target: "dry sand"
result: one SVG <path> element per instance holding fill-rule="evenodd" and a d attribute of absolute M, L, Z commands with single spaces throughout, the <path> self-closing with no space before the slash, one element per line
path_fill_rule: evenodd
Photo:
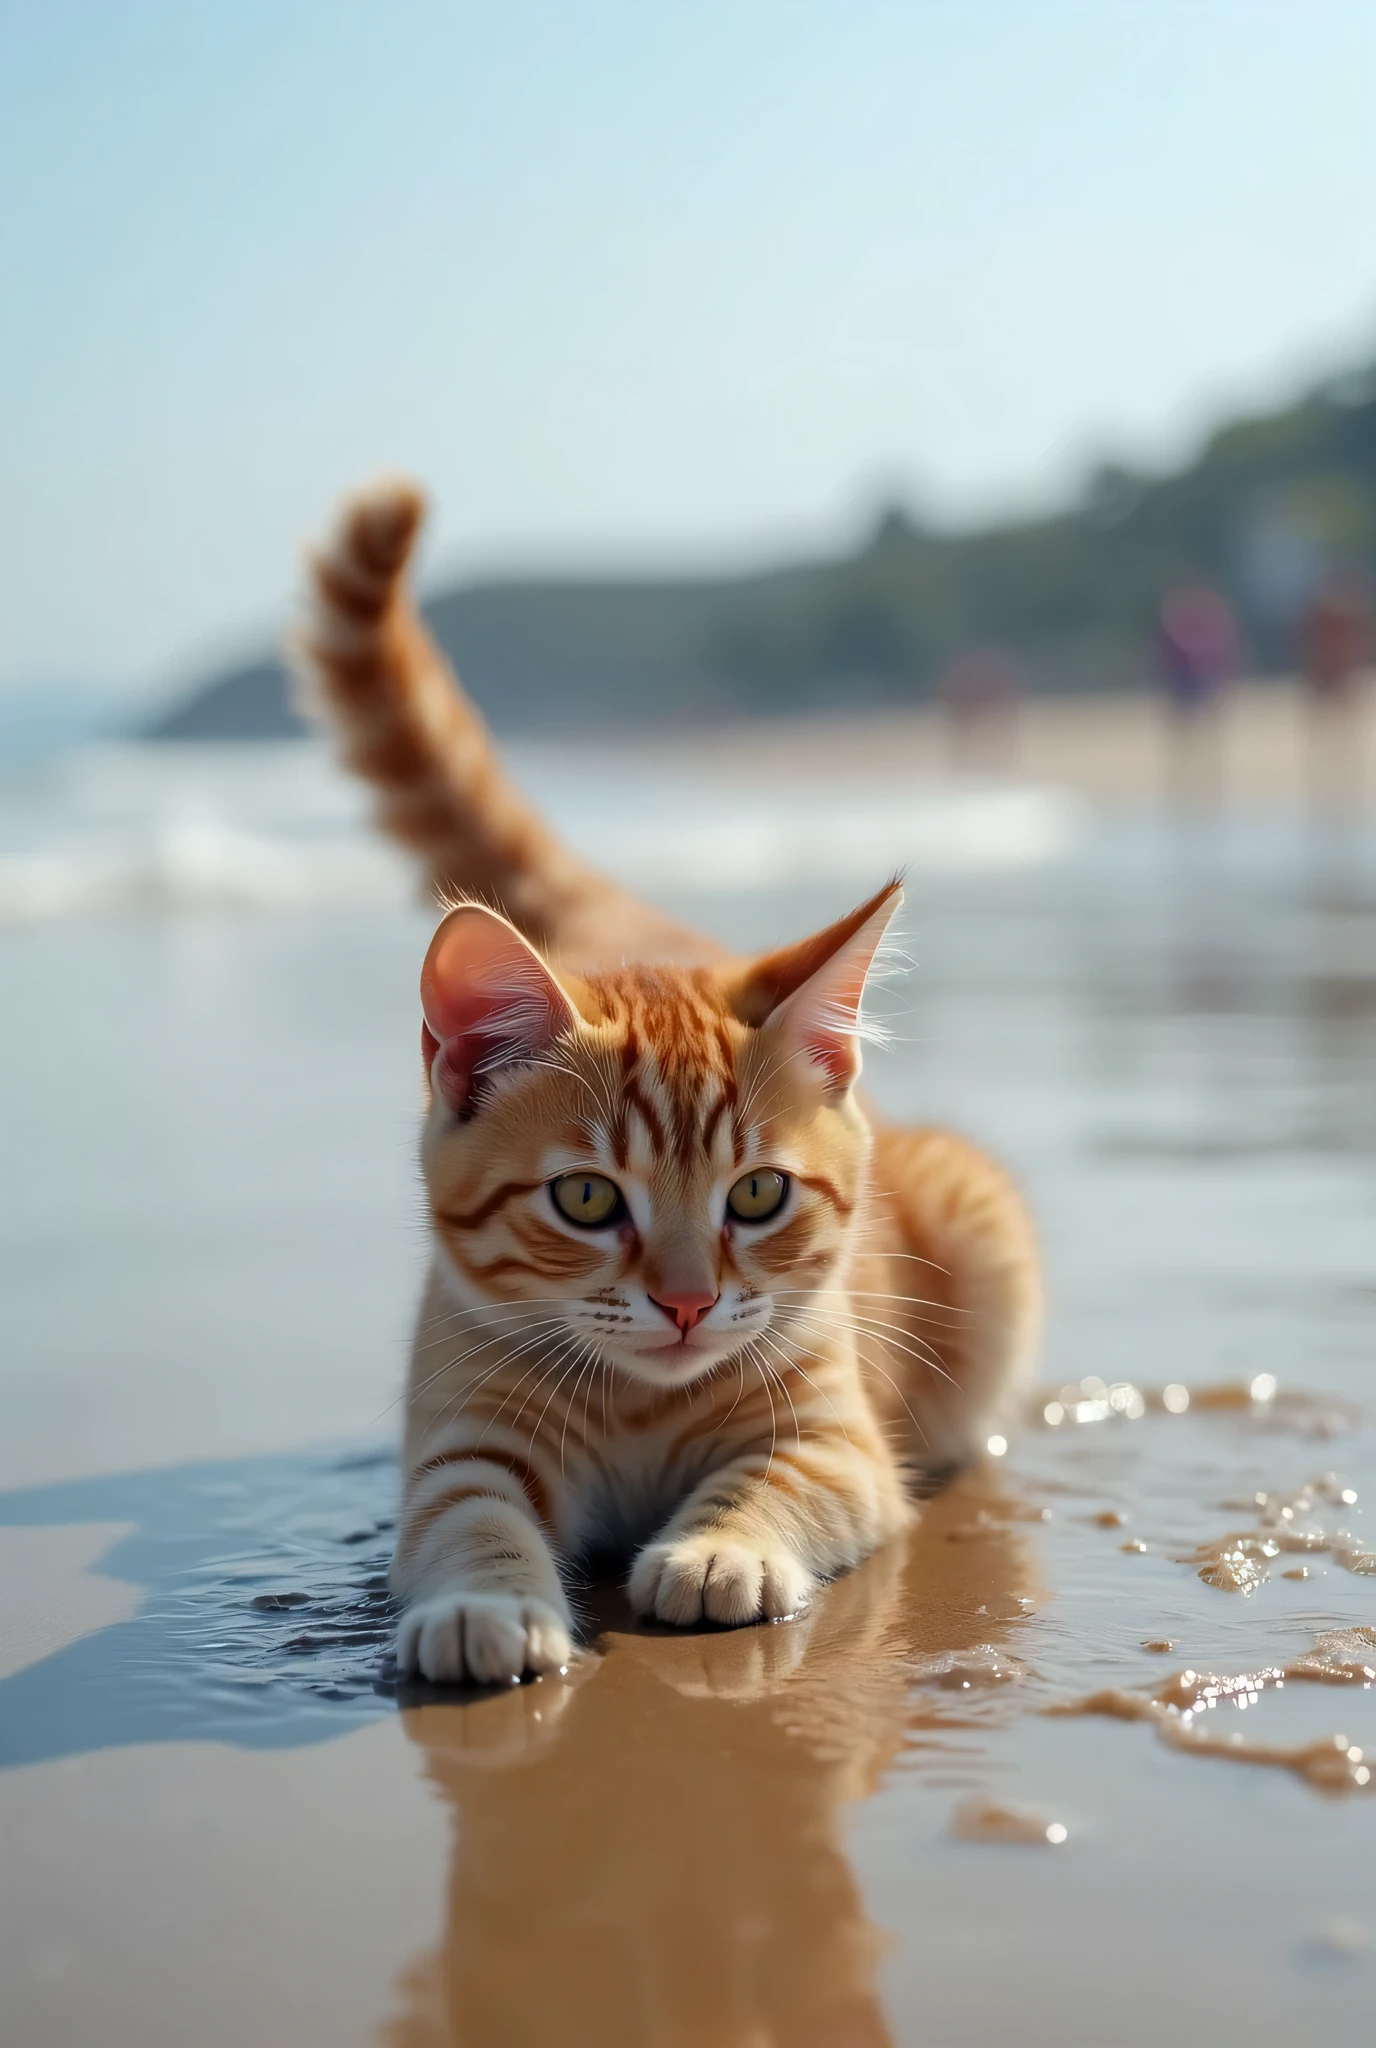
<path fill-rule="evenodd" d="M 1376 690 L 1367 687 L 1349 716 L 1317 722 L 1303 685 L 1283 679 L 1240 684 L 1224 702 L 1213 731 L 1205 719 L 1183 744 L 1158 695 L 1143 692 L 1101 697 L 1038 698 L 1025 703 L 1007 727 L 978 736 L 962 759 L 955 748 L 949 722 L 939 709 L 841 711 L 743 722 L 721 731 L 675 735 L 672 757 L 682 769 L 746 775 L 765 773 L 871 781 L 876 775 L 930 781 L 960 770 L 1008 775 L 1067 788 L 1107 806 L 1152 805 L 1175 793 L 1249 809 L 1306 803 L 1315 786 L 1354 797 L 1369 806 L 1376 798 Z"/>

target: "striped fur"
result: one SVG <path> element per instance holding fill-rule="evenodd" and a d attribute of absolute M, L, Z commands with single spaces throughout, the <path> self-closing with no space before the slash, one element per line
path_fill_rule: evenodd
<path fill-rule="evenodd" d="M 628 1591 L 637 1610 L 671 1623 L 742 1623 L 800 1612 L 819 1581 L 852 1567 L 911 1519 L 905 1471 L 960 1463 L 1011 1422 L 1032 1368 L 1041 1308 L 1036 1251 L 1023 1205 L 999 1167 L 949 1132 L 874 1129 L 855 1090 L 864 980 L 899 895 L 894 883 L 822 934 L 745 963 L 642 906 L 561 847 L 505 779 L 482 725 L 418 622 L 402 580 L 422 511 L 412 487 L 385 484 L 351 502 L 312 567 L 312 611 L 299 647 L 320 705 L 340 730 L 346 762 L 378 788 L 381 822 L 417 854 L 435 888 L 464 898 L 436 933 L 422 980 L 429 1107 L 421 1147 L 436 1250 L 414 1344 L 405 1445 L 407 1484 L 392 1579 L 405 1602 L 399 1660 L 433 1679 L 504 1681 L 568 1661 L 573 1623 L 564 1578 L 578 1557 L 616 1547 L 632 1558 Z M 624 1203 L 607 1227 L 586 1229 L 564 1217 L 550 1191 L 561 1174 L 610 1180 Z M 785 1176 L 784 1204 L 762 1223 L 736 1219 L 725 1204 L 740 1177 L 768 1170 Z"/>

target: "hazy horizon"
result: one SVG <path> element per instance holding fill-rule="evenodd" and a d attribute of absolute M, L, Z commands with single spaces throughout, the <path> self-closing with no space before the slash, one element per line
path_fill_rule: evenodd
<path fill-rule="evenodd" d="M 383 466 L 412 468 L 437 502 L 427 580 L 501 571 L 726 567 L 846 546 L 887 498 L 961 526 L 1058 503 L 1103 455 L 1169 467 L 1222 417 L 1273 403 L 1373 348 L 1376 260 L 1355 231 L 1376 197 L 1369 125 L 1376 17 L 1350 0 L 1322 0 L 1303 19 L 1271 0 L 1170 7 L 1018 4 L 726 9 L 647 15 L 624 4 L 483 9 L 461 22 L 432 0 L 388 10 L 245 4 L 227 18 L 167 5 L 67 3 L 0 28 L 0 155 L 7 193 L 0 248 L 14 290 L 0 332 L 0 371 L 11 399 L 0 513 L 9 589 L 0 619 L 0 687 L 62 677 L 145 691 L 262 645 L 284 615 L 299 545 L 349 483 Z"/>

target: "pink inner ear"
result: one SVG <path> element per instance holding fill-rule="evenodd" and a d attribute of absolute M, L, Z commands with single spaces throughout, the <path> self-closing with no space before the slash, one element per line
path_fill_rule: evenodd
<path fill-rule="evenodd" d="M 822 1069 L 832 1083 L 839 1087 L 846 1087 L 858 1076 L 861 1063 L 854 1028 L 855 1009 L 851 1009 L 851 1026 L 842 1029 L 837 1023 L 830 1026 L 819 1020 L 800 1020 L 799 1039 L 814 1064 Z"/>
<path fill-rule="evenodd" d="M 476 1071 L 531 1056 L 571 1026 L 576 1019 L 568 997 L 538 955 L 504 919 L 474 905 L 453 911 L 435 933 L 420 976 L 426 1046 L 436 1042 L 440 1054 L 434 1069 L 435 1084 L 455 1109 L 467 1106 Z"/>
<path fill-rule="evenodd" d="M 861 1004 L 869 962 L 868 958 L 834 983 L 820 998 L 813 1014 L 809 1015 L 806 1004 L 800 1009 L 797 1028 L 801 1039 L 811 1057 L 837 1085 L 848 1085 L 859 1072 L 860 1061 L 856 1035 Z"/>

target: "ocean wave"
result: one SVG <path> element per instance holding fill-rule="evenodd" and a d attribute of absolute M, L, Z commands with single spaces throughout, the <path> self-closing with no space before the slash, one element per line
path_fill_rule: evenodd
<path fill-rule="evenodd" d="M 104 749 L 70 762 L 48 785 L 0 808 L 0 921 L 224 909 L 271 911 L 403 905 L 415 899 L 414 868 L 367 824 L 365 800 L 313 749 Z M 639 762 L 633 775 L 578 756 L 561 761 L 542 755 L 529 763 L 539 801 L 556 828 L 604 869 L 638 889 L 730 892 L 816 881 L 868 886 L 899 865 L 919 874 L 973 873 L 1043 863 L 1067 855 L 1081 835 L 1081 806 L 1062 792 L 1032 787 L 904 788 L 882 783 L 859 793 L 818 783 L 733 790 L 655 772 Z"/>

